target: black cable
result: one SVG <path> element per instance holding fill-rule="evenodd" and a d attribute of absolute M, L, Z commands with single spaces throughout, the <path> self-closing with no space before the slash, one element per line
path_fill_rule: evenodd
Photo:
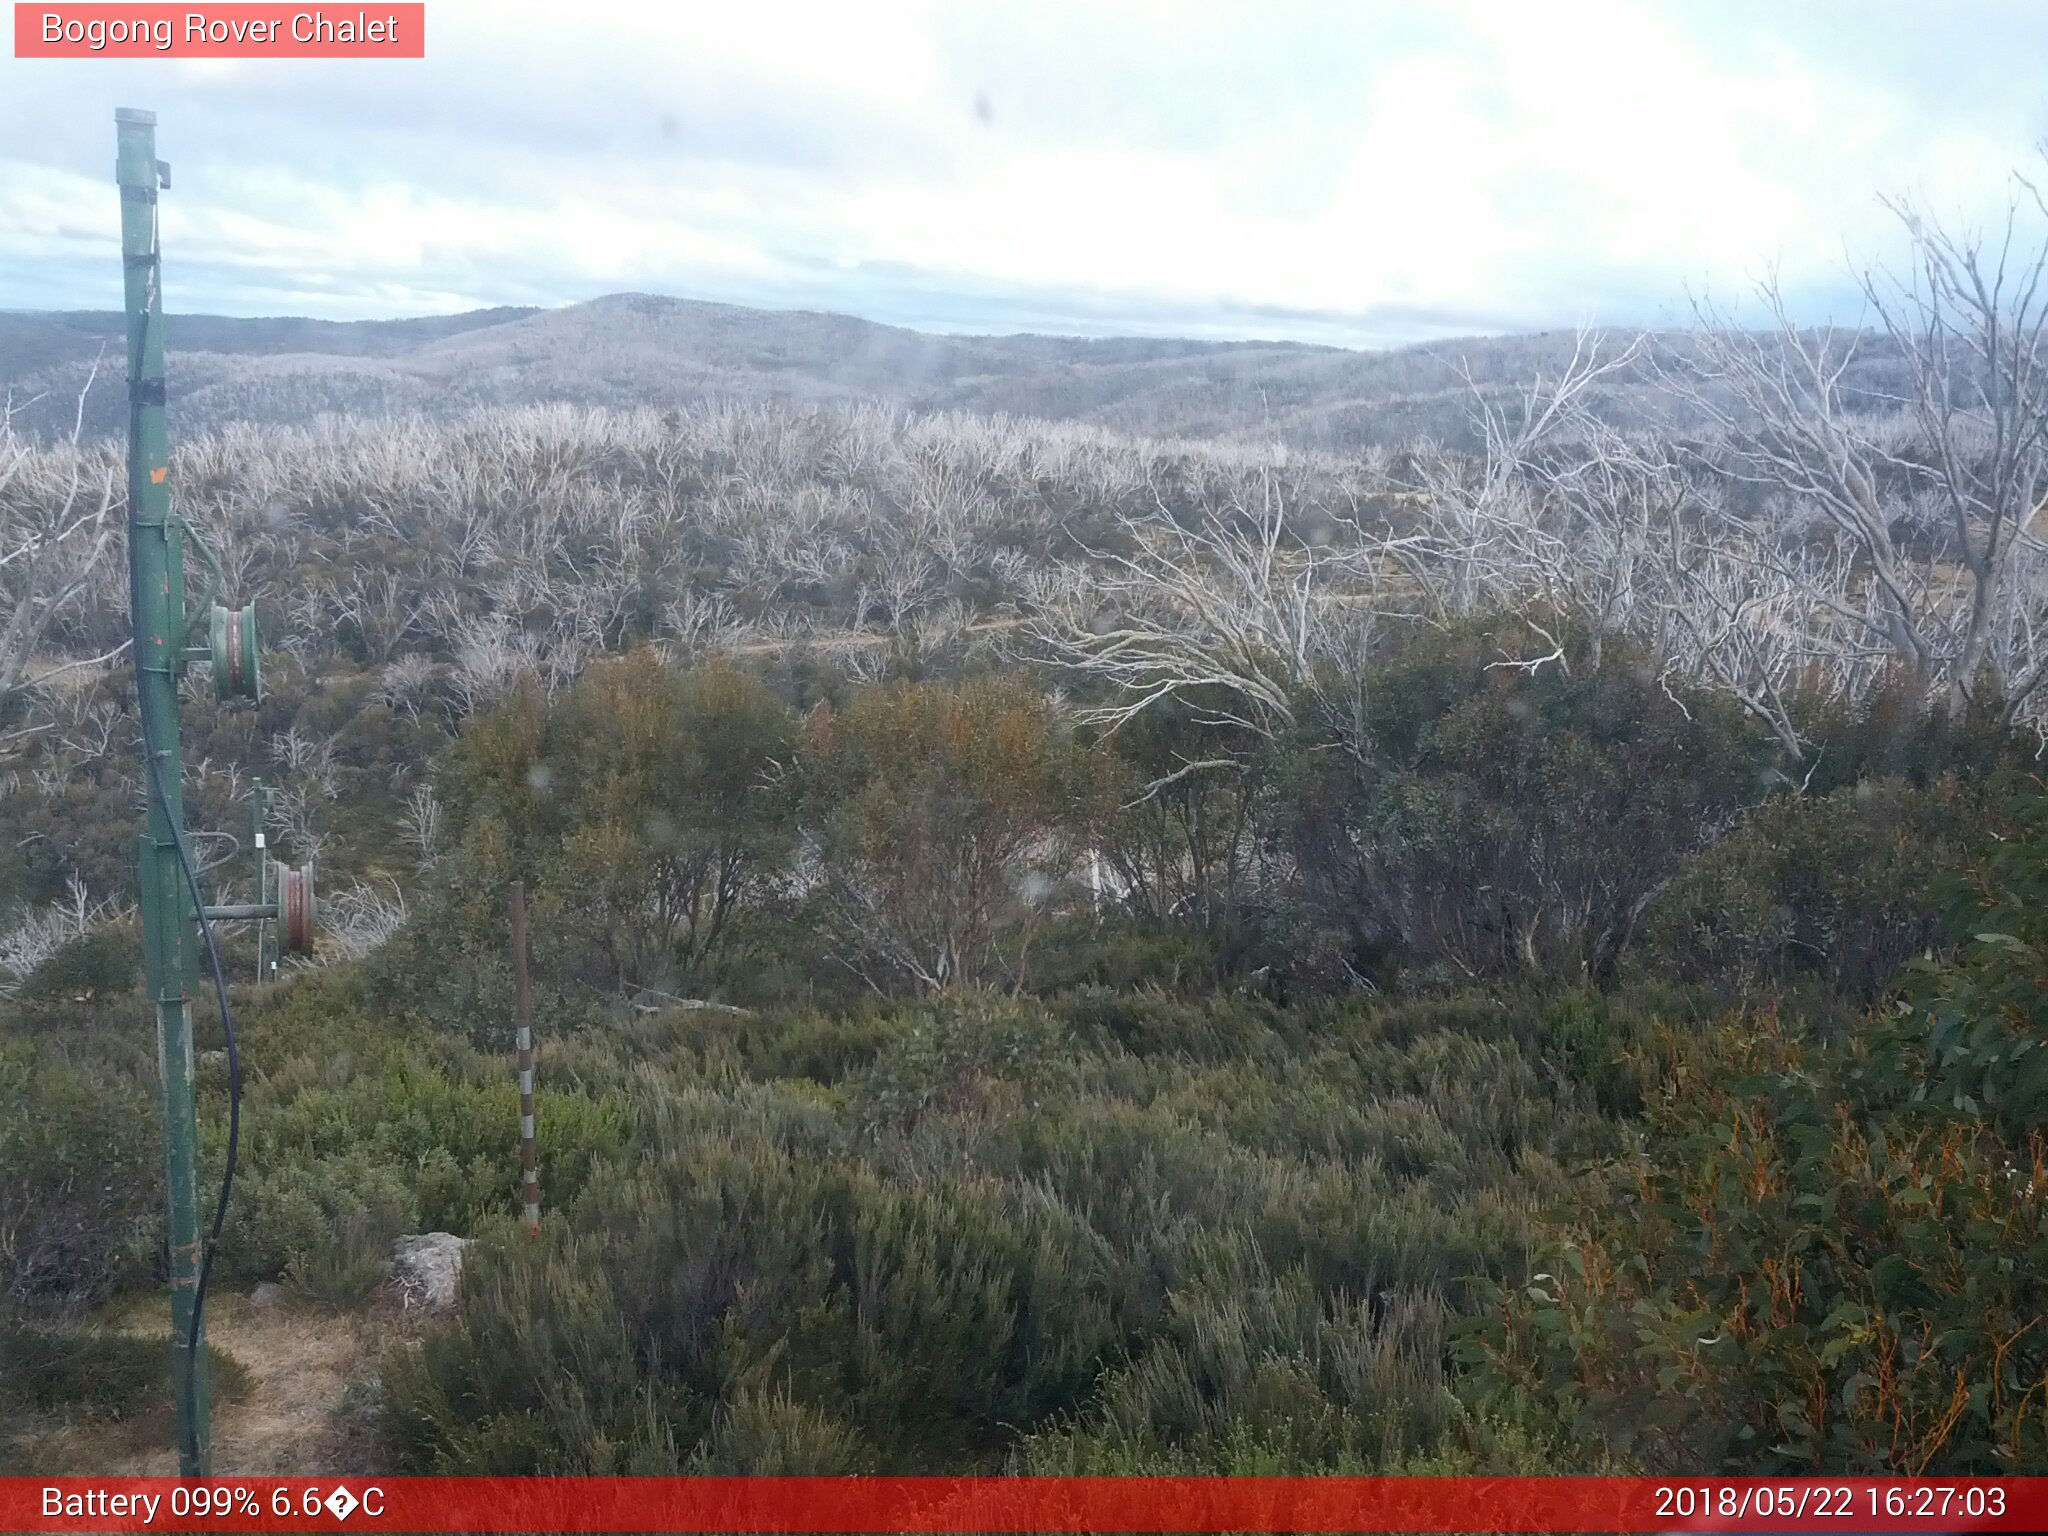
<path fill-rule="evenodd" d="M 173 834 L 175 848 L 198 915 L 223 1024 L 229 1079 L 229 1128 L 223 1176 L 211 1229 L 203 1251 L 187 1340 L 188 1351 L 196 1351 L 213 1259 L 224 1225 L 238 1154 L 241 1095 L 238 1043 L 224 978 L 224 971 L 210 921 L 206 914 L 203 891 L 183 833 L 169 814 L 168 803 L 153 752 L 147 752 L 153 787 Z"/>
<path fill-rule="evenodd" d="M 222 1179 L 212 1224 L 202 1252 L 186 1341 L 190 1369 L 198 1370 L 198 1343 L 214 1257 L 223 1230 L 237 1164 L 242 1091 L 237 1038 L 226 986 L 224 972 L 196 866 L 181 828 L 173 815 L 159 766 L 148 714 L 148 689 L 142 685 L 142 636 L 135 634 L 134 647 L 138 670 L 138 705 L 149 786 L 168 828 L 194 905 L 208 957 L 224 1031 L 229 1081 L 229 1129 Z M 140 404 L 132 395 L 147 349 L 148 329 L 154 318 L 152 305 L 145 303 L 139 349 L 130 366 L 131 463 L 138 432 Z M 130 545 L 131 629 L 140 614 L 135 541 L 140 527 L 132 469 L 128 526 Z M 160 236 L 152 227 L 151 300 L 160 278 Z M 197 1445 L 187 1448 L 196 1455 Z"/>

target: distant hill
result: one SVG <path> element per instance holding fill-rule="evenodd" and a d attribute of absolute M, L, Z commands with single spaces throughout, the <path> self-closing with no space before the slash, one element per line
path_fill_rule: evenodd
<path fill-rule="evenodd" d="M 499 325 L 540 313 L 534 308 L 501 307 L 445 316 L 351 322 L 337 322 L 295 317 L 243 318 L 197 315 L 168 316 L 166 326 L 176 350 L 246 355 L 309 353 L 342 356 L 398 356 L 433 341 L 483 327 Z M 89 359 L 103 346 L 118 348 L 125 320 L 119 311 L 77 311 L 49 313 L 0 312 L 0 369 L 11 375 L 16 363 L 45 365 Z"/>
<path fill-rule="evenodd" d="M 304 422 L 324 415 L 455 414 L 478 406 L 540 402 L 680 405 L 710 396 L 828 402 L 866 397 L 920 410 L 960 410 L 1088 422 L 1139 434 L 1267 441 L 1343 449 L 1465 433 L 1471 396 L 1461 368 L 1484 388 L 1509 388 L 1562 365 L 1573 343 L 1567 332 L 1441 342 L 1376 353 L 1290 343 L 927 334 L 826 312 L 761 310 L 641 294 L 619 294 L 555 310 L 500 308 L 442 317 L 354 322 L 174 315 L 165 319 L 174 431 L 184 434 L 233 423 Z M 19 403 L 40 395 L 17 416 L 39 435 L 69 430 L 79 386 L 96 355 L 104 359 L 88 408 L 89 432 L 120 428 L 121 316 L 110 312 L 0 314 L 0 386 Z M 1653 413 L 1647 376 L 1617 382 L 1616 400 Z"/>

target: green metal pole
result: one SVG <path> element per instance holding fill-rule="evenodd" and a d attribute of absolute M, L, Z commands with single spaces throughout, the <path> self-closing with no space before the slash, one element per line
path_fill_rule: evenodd
<path fill-rule="evenodd" d="M 182 1477 L 210 1475 L 209 1395 L 203 1333 L 193 1327 L 204 1240 L 197 1182 L 197 1130 L 190 990 L 197 959 L 192 905 L 177 851 L 183 813 L 177 689 L 186 633 L 182 539 L 170 511 L 157 204 L 160 183 L 168 183 L 168 169 L 155 157 L 155 116 L 150 112 L 119 108 L 116 115 L 128 347 L 130 562 L 134 655 L 142 726 L 147 823 L 139 851 L 146 977 L 155 1005 L 164 1114 L 174 1387 Z"/>
<path fill-rule="evenodd" d="M 257 905 L 268 908 L 276 901 L 270 886 L 271 862 L 267 846 L 267 831 L 269 820 L 270 790 L 259 780 L 253 784 L 252 841 L 256 867 L 255 893 Z M 275 934 L 269 921 L 260 917 L 256 922 L 257 981 L 266 984 L 273 980 L 277 969 L 275 955 Z"/>

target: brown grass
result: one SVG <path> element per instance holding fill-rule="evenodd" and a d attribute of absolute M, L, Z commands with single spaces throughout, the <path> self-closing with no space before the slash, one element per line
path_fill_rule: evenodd
<path fill-rule="evenodd" d="M 375 1471 L 376 1446 L 364 1408 L 379 1356 L 395 1335 L 389 1319 L 346 1314 L 284 1296 L 267 1308 L 253 1305 L 247 1296 L 226 1294 L 209 1302 L 208 1341 L 247 1370 L 247 1386 L 213 1410 L 214 1475 L 327 1475 Z M 177 1473 L 173 1420 L 166 1409 L 117 1423 L 63 1426 L 20 1446 L 24 1468 L 43 1475 L 157 1476 Z M 140 1334 L 158 1334 L 167 1326 L 161 1305 L 131 1304 L 98 1324 Z"/>

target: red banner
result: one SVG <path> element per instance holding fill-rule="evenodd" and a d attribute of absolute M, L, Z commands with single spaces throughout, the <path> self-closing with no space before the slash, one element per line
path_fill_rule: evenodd
<path fill-rule="evenodd" d="M 425 57 L 425 3 L 372 3 L 361 8 L 260 3 L 216 3 L 195 5 L 96 3 L 27 3 L 14 4 L 14 51 L 17 58 L 276 58 L 343 57 L 396 59 Z"/>
<path fill-rule="evenodd" d="M 1216 1478 L 593 1478 L 105 1479 L 0 1477 L 0 1531 L 417 1532 L 711 1533 L 942 1532 L 1837 1532 L 1844 1533 L 2048 1530 L 2048 1479 Z"/>

